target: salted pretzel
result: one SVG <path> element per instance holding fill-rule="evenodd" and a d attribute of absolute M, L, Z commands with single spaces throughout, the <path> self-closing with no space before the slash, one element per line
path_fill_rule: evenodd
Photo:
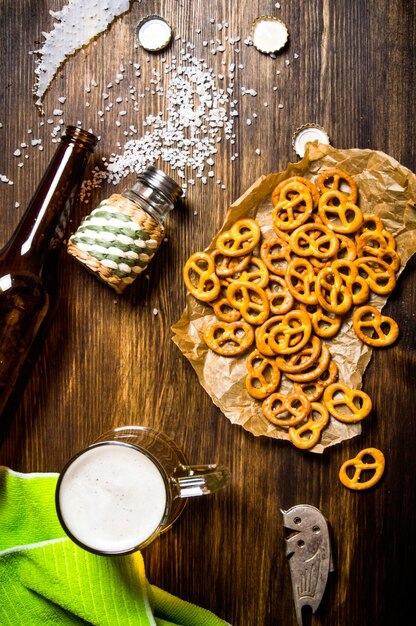
<path fill-rule="evenodd" d="M 280 323 L 283 318 L 283 315 L 276 315 L 269 318 L 260 326 L 255 329 L 255 333 L 256 347 L 263 355 L 268 356 L 276 356 L 274 352 L 269 345 L 270 332 L 276 325 Z"/>
<path fill-rule="evenodd" d="M 301 350 L 289 355 L 283 355 L 276 358 L 276 361 L 279 369 L 285 373 L 292 373 L 294 374 L 303 372 L 315 363 L 321 354 L 322 344 L 319 338 L 313 335 L 312 335 L 309 341 Z"/>
<path fill-rule="evenodd" d="M 263 413 L 270 422 L 278 426 L 285 428 L 296 426 L 309 416 L 312 409 L 311 404 L 307 397 L 302 393 L 293 392 L 287 395 L 275 392 L 265 399 L 262 404 L 262 409 Z"/>
<path fill-rule="evenodd" d="M 377 232 L 383 235 L 389 247 L 396 249 L 397 245 L 394 237 L 389 231 L 384 228 L 384 225 L 380 217 L 375 214 L 365 213 L 367 214 L 363 214 L 363 224 L 361 229 L 356 233 L 356 237 L 360 235 L 365 232 Z"/>
<path fill-rule="evenodd" d="M 263 261 L 259 257 L 252 256 L 252 257 L 245 269 L 234 276 L 234 280 L 242 282 L 250 282 L 255 284 L 259 287 L 263 288 L 267 286 L 269 282 L 269 272 L 267 267 Z"/>
<path fill-rule="evenodd" d="M 287 354 L 291 354 L 303 348 L 308 342 L 310 338 L 312 330 L 312 325 L 309 316 L 301 310 L 292 310 L 283 316 L 281 321 L 276 324 L 270 329 L 270 333 L 268 341 L 268 345 L 276 355 Z"/>
<path fill-rule="evenodd" d="M 285 276 L 287 285 L 290 292 L 296 300 L 305 304 L 317 304 L 317 298 L 315 288 L 316 276 L 312 265 L 307 259 L 301 258 L 293 258 L 287 266 Z"/>
<path fill-rule="evenodd" d="M 316 279 L 315 286 L 315 291 L 317 300 L 321 307 L 328 311 L 337 315 L 342 315 L 348 312 L 352 306 L 353 302 L 352 294 L 344 284 L 343 280 L 339 272 L 331 267 L 321 269 Z"/>
<path fill-rule="evenodd" d="M 246 389 L 250 395 L 256 399 L 262 400 L 276 390 L 280 382 L 281 375 L 275 359 L 267 358 L 256 349 L 247 357 L 246 366 L 248 373 L 245 380 Z"/>
<path fill-rule="evenodd" d="M 361 209 L 347 198 L 343 193 L 335 190 L 331 190 L 324 193 L 321 197 L 319 202 L 318 213 L 324 224 L 330 229 L 337 233 L 344 234 L 351 234 L 359 230 L 363 223 L 363 215 Z"/>
<path fill-rule="evenodd" d="M 358 197 L 358 191 L 357 186 L 353 178 L 341 169 L 337 168 L 333 168 L 331 169 L 325 170 L 320 173 L 317 180 L 317 185 L 321 193 L 323 194 L 329 190 L 334 190 L 343 192 L 347 197 L 349 201 L 355 203 Z M 344 191 L 346 186 L 349 191 Z"/>
<path fill-rule="evenodd" d="M 285 276 L 285 266 L 291 259 L 291 248 L 287 241 L 284 240 L 279 237 L 273 237 L 275 238 L 265 240 L 262 244 L 260 250 L 260 256 L 268 269 L 274 274 L 281 276 Z"/>
<path fill-rule="evenodd" d="M 204 252 L 195 252 L 186 262 L 183 271 L 183 276 L 186 286 L 191 294 L 199 300 L 206 302 L 214 300 L 219 296 L 221 286 L 220 282 L 215 272 L 215 266 L 214 261 L 210 255 Z"/>
<path fill-rule="evenodd" d="M 356 237 L 356 241 L 357 255 L 360 257 L 374 256 L 388 264 L 395 272 L 400 268 L 400 259 L 398 254 L 394 248 L 390 246 L 388 241 L 383 232 L 375 231 L 365 231 Z"/>
<path fill-rule="evenodd" d="M 330 384 L 325 390 L 323 396 L 323 400 L 331 415 L 338 420 L 344 423 L 356 423 L 367 417 L 371 410 L 372 406 L 372 402 L 369 396 L 361 390 L 353 389 L 340 382 Z M 344 412 L 341 412 L 338 407 L 344 408 Z"/>
<path fill-rule="evenodd" d="M 286 313 L 293 308 L 294 299 L 288 288 L 285 278 L 276 275 L 270 274 L 268 286 L 265 288 L 265 292 L 268 298 L 270 307 L 270 312 L 274 315 L 280 315 Z"/>
<path fill-rule="evenodd" d="M 357 267 L 360 275 L 365 278 L 371 290 L 378 295 L 386 295 L 392 291 L 396 284 L 396 276 L 394 270 L 386 263 L 382 260 L 374 257 L 362 257 L 357 259 L 353 262 Z"/>
<path fill-rule="evenodd" d="M 347 260 L 351 261 L 355 260 L 357 256 L 357 252 L 356 245 L 353 239 L 347 236 L 337 233 L 337 237 L 339 241 L 339 248 L 337 252 L 334 256 L 334 260 Z"/>
<path fill-rule="evenodd" d="M 368 305 L 359 308 L 354 311 L 353 318 L 353 327 L 358 337 L 365 343 L 374 347 L 385 347 L 390 345 L 395 342 L 399 334 L 399 327 L 395 320 L 390 317 L 383 315 L 373 306 Z M 368 334 L 364 331 L 370 331 L 371 334 Z"/>
<path fill-rule="evenodd" d="M 339 248 L 339 241 L 336 235 L 328 228 L 322 224 L 307 224 L 300 225 L 289 237 L 289 243 L 294 253 L 302 257 L 307 257 L 312 256 L 322 260 L 334 256 Z"/>
<path fill-rule="evenodd" d="M 229 323 L 237 321 L 241 318 L 241 313 L 231 305 L 225 295 L 215 300 L 210 303 L 212 306 L 215 314 L 218 319 Z"/>
<path fill-rule="evenodd" d="M 325 406 L 317 402 L 311 402 L 311 412 L 306 423 L 303 424 L 296 428 L 294 427 L 289 427 L 289 437 L 291 442 L 297 447 L 301 449 L 309 449 L 313 447 L 318 443 L 321 436 L 321 433 L 329 421 L 329 413 Z M 315 418 L 315 414 L 319 414 L 316 420 Z"/>
<path fill-rule="evenodd" d="M 238 310 L 239 310 L 244 320 L 254 325 L 260 325 L 266 321 L 269 315 L 270 310 L 268 298 L 264 290 L 255 284 L 250 282 L 241 281 L 237 281 L 229 284 L 226 291 L 226 296 L 231 305 Z"/>
<path fill-rule="evenodd" d="M 357 253 L 356 246 L 354 242 L 350 237 L 337 233 L 336 235 L 339 243 L 339 247 L 337 251 L 332 258 L 326 258 L 321 260 L 313 257 L 310 258 L 310 261 L 314 268 L 319 270 L 325 267 L 330 267 L 334 261 L 339 260 L 345 260 L 352 261 L 357 258 Z"/>
<path fill-rule="evenodd" d="M 272 213 L 273 226 L 283 231 L 292 231 L 306 221 L 311 214 L 313 209 L 313 203 L 311 194 L 307 186 L 297 181 L 287 181 L 285 185 L 281 189 L 278 203 L 274 207 Z"/>
<path fill-rule="evenodd" d="M 307 368 L 301 372 L 292 373 L 286 372 L 285 374 L 288 379 L 292 381 L 300 383 L 313 381 L 321 376 L 325 371 L 328 367 L 330 360 L 330 353 L 326 345 L 323 344 L 322 347 L 321 352 L 319 356 L 314 363 L 313 363 Z"/>
<path fill-rule="evenodd" d="M 311 318 L 313 329 L 317 336 L 326 339 L 334 337 L 340 330 L 342 322 L 341 316 L 324 310 L 319 304 L 307 305 L 299 302 L 299 308 L 306 311 Z"/>
<path fill-rule="evenodd" d="M 326 387 L 338 380 L 338 368 L 335 362 L 331 359 L 326 370 L 316 379 L 311 381 L 299 383 L 294 383 L 294 390 L 297 392 L 301 392 L 305 394 L 311 402 L 319 400 L 321 398 Z"/>
<path fill-rule="evenodd" d="M 251 257 L 251 253 L 240 257 L 232 257 L 224 255 L 223 253 L 216 249 L 211 253 L 211 255 L 215 264 L 215 271 L 218 277 L 227 277 L 231 276 L 236 273 L 243 271 L 250 261 Z"/>
<path fill-rule="evenodd" d="M 222 233 L 217 237 L 216 245 L 218 250 L 226 256 L 237 257 L 250 253 L 259 243 L 261 234 L 259 225 L 255 220 L 248 218 L 244 218 L 235 222 L 229 230 Z"/>
<path fill-rule="evenodd" d="M 355 457 L 344 462 L 339 471 L 339 479 L 343 485 L 353 490 L 365 490 L 375 485 L 381 478 L 384 472 L 385 466 L 385 458 L 382 452 L 375 448 L 367 448 L 359 452 Z M 360 476 L 363 471 L 374 471 L 373 475 L 368 480 L 360 481 Z M 365 463 L 363 459 L 368 456 L 372 458 L 374 462 Z M 348 471 L 352 467 L 354 470 L 352 477 L 349 476 Z"/>
<path fill-rule="evenodd" d="M 344 283 L 351 293 L 352 299 L 354 305 L 362 304 L 368 300 L 370 288 L 367 282 L 363 277 L 359 275 L 358 269 L 354 262 L 342 259 L 333 262 L 331 267 L 339 272 Z"/>
<path fill-rule="evenodd" d="M 203 337 L 205 342 L 211 350 L 222 356 L 236 356 L 241 354 L 250 347 L 254 340 L 254 332 L 250 324 L 241 320 L 239 321 L 230 323 L 219 321 L 213 323 L 204 330 Z"/>
<path fill-rule="evenodd" d="M 309 190 L 311 194 L 313 202 L 313 206 L 317 207 L 319 200 L 320 195 L 318 190 L 314 183 L 310 180 L 300 176 L 293 176 L 283 181 L 276 186 L 272 193 L 271 199 L 274 207 L 280 200 L 280 193 L 287 183 L 292 182 L 298 182 L 304 184 Z"/>

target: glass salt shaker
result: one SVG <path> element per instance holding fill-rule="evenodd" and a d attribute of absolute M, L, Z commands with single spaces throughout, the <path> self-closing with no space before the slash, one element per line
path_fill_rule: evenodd
<path fill-rule="evenodd" d="M 104 200 L 88 215 L 83 219 L 78 229 L 70 238 L 68 244 L 68 252 L 99 278 L 120 294 L 129 285 L 146 269 L 163 240 L 165 232 L 164 223 L 168 214 L 175 206 L 182 193 L 181 187 L 171 178 L 158 168 L 151 166 L 138 176 L 136 183 L 121 194 L 116 193 Z"/>

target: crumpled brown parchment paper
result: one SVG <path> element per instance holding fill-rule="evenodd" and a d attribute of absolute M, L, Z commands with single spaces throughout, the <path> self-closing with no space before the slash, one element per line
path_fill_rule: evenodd
<path fill-rule="evenodd" d="M 263 240 L 274 236 L 271 218 L 271 193 L 278 183 L 294 175 L 304 176 L 314 181 L 321 169 L 339 167 L 352 176 L 358 185 L 359 195 L 357 203 L 364 213 L 375 213 L 381 217 L 386 228 L 395 236 L 401 261 L 400 273 L 416 250 L 416 175 L 391 157 L 379 151 L 354 149 L 340 150 L 315 142 L 308 144 L 304 158 L 299 162 L 290 164 L 285 171 L 260 177 L 230 208 L 223 225 L 207 249 L 210 253 L 215 247 L 216 237 L 239 219 L 246 217 L 255 218 L 260 224 Z M 289 439 L 286 431 L 270 423 L 262 413 L 261 402 L 250 397 L 245 388 L 247 354 L 232 358 L 217 355 L 207 347 L 203 340 L 203 330 L 216 320 L 211 307 L 198 301 L 188 294 L 186 307 L 180 320 L 173 325 L 173 340 L 195 369 L 201 384 L 226 417 L 234 424 L 238 424 L 255 436 L 266 436 L 278 439 Z M 336 337 L 325 342 L 339 369 L 339 380 L 354 388 L 361 388 L 362 377 L 371 357 L 372 349 L 359 340 L 352 327 L 351 315 L 344 317 L 341 330 Z M 321 442 L 310 451 L 321 453 L 327 447 L 358 435 L 361 431 L 361 424 L 344 424 L 332 418 L 323 432 Z M 387 299 L 373 294 L 369 302 L 381 310 Z M 280 389 L 284 394 L 290 389 L 289 385 L 283 380 Z"/>

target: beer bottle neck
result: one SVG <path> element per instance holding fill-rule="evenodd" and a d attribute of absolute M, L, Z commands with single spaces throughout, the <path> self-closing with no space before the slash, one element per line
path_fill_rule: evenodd
<path fill-rule="evenodd" d="M 62 137 L 61 142 L 21 220 L 11 238 L 5 247 L 1 254 L 2 261 L 7 265 L 7 269 L 23 269 L 36 273 L 40 273 L 47 254 L 51 246 L 63 237 L 67 220 L 85 171 L 89 157 L 94 147 L 96 141 L 81 141 L 71 134 Z M 90 138 L 94 136 L 87 134 Z"/>

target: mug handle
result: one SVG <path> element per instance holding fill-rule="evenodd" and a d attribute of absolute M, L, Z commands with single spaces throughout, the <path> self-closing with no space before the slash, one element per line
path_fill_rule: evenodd
<path fill-rule="evenodd" d="M 176 485 L 178 490 L 178 497 L 185 498 L 211 494 L 226 486 L 230 477 L 230 472 L 227 467 L 214 464 L 209 465 L 189 466 L 182 465 L 176 470 L 175 475 L 172 479 Z"/>

